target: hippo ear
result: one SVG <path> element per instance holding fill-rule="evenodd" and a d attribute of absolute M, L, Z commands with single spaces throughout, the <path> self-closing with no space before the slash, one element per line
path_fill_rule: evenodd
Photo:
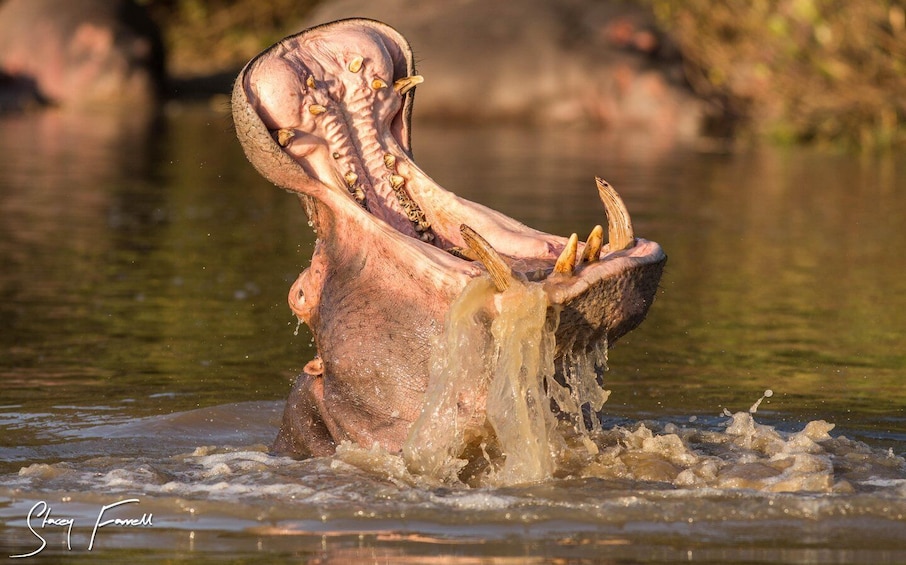
<path fill-rule="evenodd" d="M 401 79 L 416 76 L 416 71 L 412 51 L 409 44 L 403 35 L 387 24 L 374 20 L 358 18 L 336 21 L 325 25 L 338 27 L 349 26 L 359 29 L 366 27 L 376 32 L 381 37 L 382 41 L 394 64 L 394 74 L 392 84 Z M 394 118 L 391 124 L 392 133 L 411 158 L 411 130 L 410 126 L 414 96 L 414 89 L 408 89 L 403 96 L 403 106 L 400 112 Z"/>

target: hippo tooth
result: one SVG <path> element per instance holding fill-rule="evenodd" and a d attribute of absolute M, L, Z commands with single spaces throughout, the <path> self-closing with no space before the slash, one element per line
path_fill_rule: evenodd
<path fill-rule="evenodd" d="M 357 174 L 351 171 L 345 173 L 344 177 L 345 183 L 346 181 L 347 186 L 351 188 L 354 187 L 356 182 L 357 182 L 358 178 Z"/>
<path fill-rule="evenodd" d="M 563 274 L 572 275 L 576 263 L 578 239 L 577 234 L 573 233 L 570 237 L 566 245 L 557 260 L 554 268 L 554 272 Z"/>
<path fill-rule="evenodd" d="M 405 178 L 399 175 L 389 175 L 389 180 L 391 187 L 398 190 L 405 184 Z"/>
<path fill-rule="evenodd" d="M 311 104 L 308 108 L 309 112 L 313 115 L 318 115 L 324 113 L 328 109 L 324 106 L 319 104 Z"/>
<path fill-rule="evenodd" d="M 447 252 L 454 256 L 464 260 L 471 261 L 477 261 L 478 258 L 470 249 L 456 246 L 445 249 Z"/>
<path fill-rule="evenodd" d="M 316 83 L 314 77 L 311 75 L 309 75 L 306 80 L 306 85 L 311 89 L 317 88 L 316 87 Z"/>
<path fill-rule="evenodd" d="M 419 84 L 424 83 L 424 78 L 420 75 L 412 75 L 396 80 L 393 87 L 395 91 L 401 95 L 405 95 L 410 90 Z"/>
<path fill-rule="evenodd" d="M 362 56 L 355 56 L 350 62 L 348 66 L 348 70 L 353 73 L 357 73 L 361 70 L 364 60 Z"/>
<path fill-rule="evenodd" d="M 396 162 L 396 157 L 393 155 L 388 153 L 384 155 L 383 160 L 386 168 L 392 170 L 395 168 Z"/>
<path fill-rule="evenodd" d="M 592 230 L 587 239 L 580 262 L 580 263 L 584 262 L 589 263 L 598 260 L 603 243 L 603 229 L 601 225 L 596 225 Z"/>
<path fill-rule="evenodd" d="M 609 248 L 611 252 L 622 250 L 633 246 L 635 240 L 630 217 L 624 203 L 618 194 L 609 183 L 600 178 L 595 178 L 600 198 L 605 208 L 608 220 L 608 230 Z"/>
<path fill-rule="evenodd" d="M 275 132 L 276 134 L 276 140 L 280 146 L 284 148 L 287 147 L 295 136 L 295 131 L 290 129 L 282 128 Z"/>
<path fill-rule="evenodd" d="M 514 279 L 511 268 L 505 262 L 498 252 L 480 235 L 465 223 L 460 226 L 460 231 L 465 243 L 487 270 L 496 289 L 500 292 L 507 290 Z"/>
<path fill-rule="evenodd" d="M 364 202 L 366 197 L 364 192 L 361 187 L 355 186 L 353 193 L 354 197 L 357 202 L 362 203 Z"/>
<path fill-rule="evenodd" d="M 371 85 L 374 90 L 378 90 L 388 87 L 387 83 L 383 80 L 379 78 L 377 78 L 372 81 Z"/>

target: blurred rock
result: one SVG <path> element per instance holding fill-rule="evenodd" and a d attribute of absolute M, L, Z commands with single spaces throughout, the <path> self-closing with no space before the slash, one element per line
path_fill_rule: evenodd
<path fill-rule="evenodd" d="M 681 60 L 676 49 L 657 30 L 652 14 L 635 4 L 617 1 L 571 0 L 523 0 L 515 3 L 502 0 L 462 0 L 447 2 L 418 2 L 411 0 L 340 0 L 320 5 L 305 23 L 305 27 L 348 17 L 368 17 L 382 21 L 398 29 L 409 41 L 416 56 L 418 72 L 427 79 L 416 97 L 416 118 L 480 122 L 497 121 L 593 125 L 620 128 L 647 128 L 682 137 L 697 137 L 706 111 L 701 101 L 693 95 L 684 82 Z"/>
<path fill-rule="evenodd" d="M 141 6 L 130 0 L 9 0 L 0 6 L 0 110 L 15 110 L 41 103 L 47 103 L 67 107 L 117 107 L 130 109 L 136 106 L 153 104 L 159 97 L 164 77 L 164 50 L 158 29 Z"/>

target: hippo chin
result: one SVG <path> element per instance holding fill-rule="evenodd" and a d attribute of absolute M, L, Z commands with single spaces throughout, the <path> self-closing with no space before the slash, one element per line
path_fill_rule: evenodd
<path fill-rule="evenodd" d="M 606 230 L 596 226 L 585 243 L 533 230 L 506 216 L 444 190 L 413 163 L 410 144 L 410 119 L 415 88 L 420 82 L 407 41 L 391 27 L 373 20 L 349 19 L 315 27 L 281 41 L 248 63 L 234 85 L 232 105 L 237 134 L 248 157 L 263 177 L 298 195 L 318 237 L 311 264 L 290 288 L 290 308 L 314 333 L 318 356 L 306 365 L 289 398 L 274 451 L 301 457 L 330 455 L 341 441 L 350 440 L 370 448 L 375 443 L 392 452 L 400 451 L 421 411 L 428 383 L 431 352 L 444 329 L 445 315 L 472 279 L 489 276 L 497 293 L 518 285 L 539 285 L 546 296 L 549 317 L 556 319 L 556 358 L 612 343 L 642 322 L 652 302 L 666 258 L 658 244 L 634 236 L 624 204 L 609 185 L 598 178 L 598 191 L 608 218 Z"/>

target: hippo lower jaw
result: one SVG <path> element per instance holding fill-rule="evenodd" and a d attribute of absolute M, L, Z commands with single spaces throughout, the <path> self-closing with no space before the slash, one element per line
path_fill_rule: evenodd
<path fill-rule="evenodd" d="M 551 316 L 559 315 L 556 356 L 615 340 L 642 322 L 652 302 L 666 257 L 657 243 L 635 238 L 624 206 L 614 191 L 599 178 L 598 189 L 608 215 L 609 244 L 603 244 L 603 229 L 595 228 L 586 243 L 533 230 L 506 216 L 442 189 L 413 163 L 410 148 L 410 117 L 415 85 L 419 84 L 408 43 L 395 30 L 376 21 L 356 19 L 326 24 L 285 39 L 251 61 L 239 75 L 233 90 L 233 114 L 239 138 L 252 164 L 273 183 L 299 194 L 318 237 L 311 266 L 302 273 L 290 291 L 290 307 L 313 331 L 319 356 L 307 365 L 288 402 L 276 450 L 300 456 L 331 454 L 338 441 L 349 440 L 398 452 L 421 409 L 421 400 L 427 385 L 430 352 L 451 304 L 471 279 L 489 274 L 499 291 L 512 284 L 541 283 L 548 297 Z"/>

